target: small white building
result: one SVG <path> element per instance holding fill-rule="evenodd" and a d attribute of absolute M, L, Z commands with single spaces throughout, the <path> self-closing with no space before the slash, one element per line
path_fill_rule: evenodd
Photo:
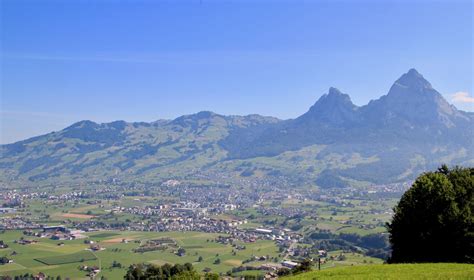
<path fill-rule="evenodd" d="M 284 261 L 281 263 L 282 265 L 283 266 L 291 269 L 299 265 L 297 262 L 289 261 Z"/>
<path fill-rule="evenodd" d="M 256 228 L 255 232 L 262 234 L 272 234 L 272 230 L 260 228 Z"/>

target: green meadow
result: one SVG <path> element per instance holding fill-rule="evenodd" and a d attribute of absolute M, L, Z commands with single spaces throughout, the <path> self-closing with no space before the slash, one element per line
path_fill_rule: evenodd
<path fill-rule="evenodd" d="M 119 234 L 112 232 L 101 232 L 103 233 L 93 234 L 88 236 L 93 239 L 102 238 L 102 239 L 105 238 L 114 236 L 119 235 Z"/>
<path fill-rule="evenodd" d="M 236 250 L 231 246 L 213 242 L 219 234 L 196 232 L 168 232 L 164 233 L 119 231 L 95 232 L 87 233 L 89 239 L 95 241 L 104 249 L 93 253 L 86 249 L 90 246 L 84 243 L 84 240 L 58 241 L 42 238 L 25 237 L 21 231 L 7 231 L 0 235 L 0 240 L 4 240 L 10 247 L 6 249 L 0 249 L 0 256 L 5 256 L 14 260 L 13 264 L 0 265 L 0 275 L 6 275 L 13 276 L 28 273 L 35 273 L 42 272 L 55 277 L 59 275 L 73 279 L 82 279 L 86 278 L 86 272 L 79 270 L 79 266 L 84 265 L 101 267 L 101 272 L 98 276 L 104 276 L 110 279 L 122 279 L 128 266 L 134 263 L 150 263 L 160 265 L 167 263 L 173 264 L 191 262 L 198 272 L 206 268 L 210 268 L 213 272 L 224 273 L 237 266 L 241 265 L 243 260 L 249 259 L 253 255 L 259 256 L 268 255 L 273 257 L 278 256 L 278 250 L 273 241 L 260 241 L 242 244 L 247 247 L 243 250 Z M 173 248 L 162 251 L 154 251 L 143 253 L 133 253 L 133 249 L 138 247 L 147 240 L 162 237 L 169 237 L 175 240 L 177 244 L 186 250 L 185 256 L 179 257 Z M 22 238 L 38 240 L 38 243 L 27 245 L 17 244 L 13 241 Z M 113 262 L 121 263 L 122 268 L 112 268 Z M 220 259 L 220 264 L 215 264 L 216 259 Z M 126 238 L 127 244 L 121 241 Z M 198 262 L 199 257 L 202 257 L 202 261 Z M 259 264 L 254 261 L 251 265 Z M 65 243 L 59 247 L 58 243 Z"/>
<path fill-rule="evenodd" d="M 474 279 L 474 265 L 470 264 L 460 264 L 442 263 L 436 264 L 430 263 L 428 264 L 385 264 L 358 266 L 351 266 L 339 267 L 318 271 L 314 271 L 284 278 L 282 279 L 303 280 L 323 280 L 327 279 L 332 280 L 347 280 L 345 279 L 362 280 L 380 279 L 389 280 L 408 279 L 412 280 L 425 279 L 463 279 L 470 280 Z"/>
<path fill-rule="evenodd" d="M 90 251 L 89 251 L 83 250 L 85 251 L 81 251 L 74 253 L 66 255 L 60 255 L 48 257 L 38 258 L 34 259 L 37 261 L 47 265 L 56 265 L 74 263 L 82 262 L 87 261 L 95 260 L 98 258 Z"/>

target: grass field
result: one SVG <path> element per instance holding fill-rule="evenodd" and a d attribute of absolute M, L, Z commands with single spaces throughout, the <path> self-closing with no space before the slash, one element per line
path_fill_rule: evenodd
<path fill-rule="evenodd" d="M 81 214 L 73 213 L 67 213 L 60 215 L 65 218 L 69 218 L 86 219 L 90 219 L 96 217 L 92 215 Z"/>
<path fill-rule="evenodd" d="M 273 241 L 261 240 L 254 243 L 245 243 L 246 249 L 233 252 L 233 246 L 213 242 L 219 234 L 196 232 L 149 232 L 111 231 L 86 233 L 90 239 L 95 241 L 105 249 L 94 253 L 97 259 L 85 254 L 93 254 L 86 250 L 89 246 L 82 240 L 63 240 L 64 246 L 58 246 L 58 241 L 42 238 L 27 237 L 30 239 L 36 239 L 39 243 L 28 245 L 21 245 L 13 242 L 23 237 L 22 231 L 7 231 L 0 235 L 0 240 L 4 240 L 10 248 L 0 250 L 0 256 L 6 256 L 14 260 L 14 263 L 0 266 L 0 276 L 12 276 L 42 272 L 54 277 L 60 275 L 63 279 L 68 277 L 73 280 L 85 279 L 87 273 L 78 269 L 78 265 L 97 266 L 102 267 L 98 277 L 104 276 L 109 279 L 122 279 L 129 265 L 136 263 L 170 264 L 191 262 L 199 273 L 205 268 L 210 268 L 213 272 L 224 273 L 236 266 L 241 265 L 243 261 L 253 255 L 260 256 L 278 256 L 278 250 Z M 161 238 L 164 237 L 172 238 L 181 247 L 185 248 L 186 254 L 180 257 L 176 253 L 176 248 L 172 248 L 162 251 L 154 251 L 142 253 L 134 253 L 132 250 L 138 247 L 147 240 Z M 111 268 L 114 261 L 122 264 L 122 268 Z M 127 243 L 119 242 L 123 239 L 133 240 Z M 221 260 L 221 264 L 214 264 L 217 258 Z M 198 262 L 199 257 L 202 257 L 202 261 Z"/>
<path fill-rule="evenodd" d="M 35 260 L 39 262 L 43 263 L 47 265 L 56 265 L 73 263 L 80 262 L 88 261 L 92 260 L 96 260 L 97 258 L 91 251 L 87 251 L 85 250 L 76 253 L 65 255 L 60 255 L 48 257 L 40 258 L 36 258 Z"/>
<path fill-rule="evenodd" d="M 89 235 L 92 238 L 105 238 L 115 236 L 119 234 L 112 232 L 103 232 L 101 233 Z"/>
<path fill-rule="evenodd" d="M 342 253 L 345 257 L 345 260 L 341 261 L 333 261 L 327 260 L 327 262 L 323 264 L 322 263 L 322 268 L 330 268 L 338 266 L 352 266 L 359 265 L 378 264 L 382 264 L 384 260 L 380 259 L 371 257 L 362 255 L 363 254 L 355 253 L 343 253 L 344 252 L 339 250 L 337 251 L 332 251 L 328 252 L 328 256 L 332 256 L 336 257 Z"/>
<path fill-rule="evenodd" d="M 412 280 L 423 279 L 463 279 L 470 280 L 474 279 L 474 265 L 466 264 L 394 264 L 390 265 L 386 264 L 378 265 L 356 266 L 340 267 L 311 272 L 284 278 L 282 279 L 305 280 L 311 280 L 315 279 L 320 280 L 331 279 L 329 280 L 364 279 L 389 279 L 408 279 Z"/>

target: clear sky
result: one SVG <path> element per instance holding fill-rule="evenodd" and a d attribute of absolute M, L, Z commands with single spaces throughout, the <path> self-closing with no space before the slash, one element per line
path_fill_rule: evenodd
<path fill-rule="evenodd" d="M 386 93 L 394 81 L 410 68 L 416 68 L 451 102 L 461 109 L 473 111 L 473 6 L 472 1 L 262 1 L 257 0 L 221 1 L 169 1 L 69 0 L 45 1 L 1 0 L 1 143 L 7 143 L 64 128 L 74 122 L 85 119 L 101 122 L 117 120 L 136 121 L 150 121 L 208 110 L 223 114 L 247 114 L 256 113 L 284 118 L 293 118 L 305 112 L 331 85 L 350 95 L 359 106 Z"/>

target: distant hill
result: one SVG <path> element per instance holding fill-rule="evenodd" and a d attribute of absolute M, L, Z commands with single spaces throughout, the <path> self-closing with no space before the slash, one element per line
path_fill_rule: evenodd
<path fill-rule="evenodd" d="M 59 131 L 10 144 L 0 146 L 0 182 L 8 184 L 42 184 L 107 180 L 135 181 L 146 183 L 159 183 L 168 178 L 196 182 L 213 182 L 229 184 L 246 182 L 271 180 L 291 186 L 317 185 L 321 187 L 342 187 L 353 184 L 390 183 L 409 180 L 424 170 L 432 169 L 443 163 L 474 166 L 474 114 L 460 111 L 446 101 L 421 74 L 412 69 L 393 84 L 388 94 L 361 107 L 354 105 L 349 96 L 332 87 L 306 113 L 295 119 L 283 120 L 258 115 L 238 116 L 225 116 L 209 112 L 201 112 L 171 120 L 162 120 L 150 123 L 141 122 L 129 123 L 122 121 L 100 124 L 89 121 L 81 121 Z"/>
<path fill-rule="evenodd" d="M 348 279 L 359 280 L 384 279 L 388 280 L 409 279 L 413 280 L 422 279 L 439 279 L 466 280 L 474 278 L 474 265 L 470 264 L 432 263 L 424 264 L 394 264 L 349 266 L 332 268 L 300 274 L 295 276 L 282 278 L 282 279 L 303 280 L 311 280 L 313 279 L 324 280 L 328 279 L 333 280 L 344 280 Z"/>

